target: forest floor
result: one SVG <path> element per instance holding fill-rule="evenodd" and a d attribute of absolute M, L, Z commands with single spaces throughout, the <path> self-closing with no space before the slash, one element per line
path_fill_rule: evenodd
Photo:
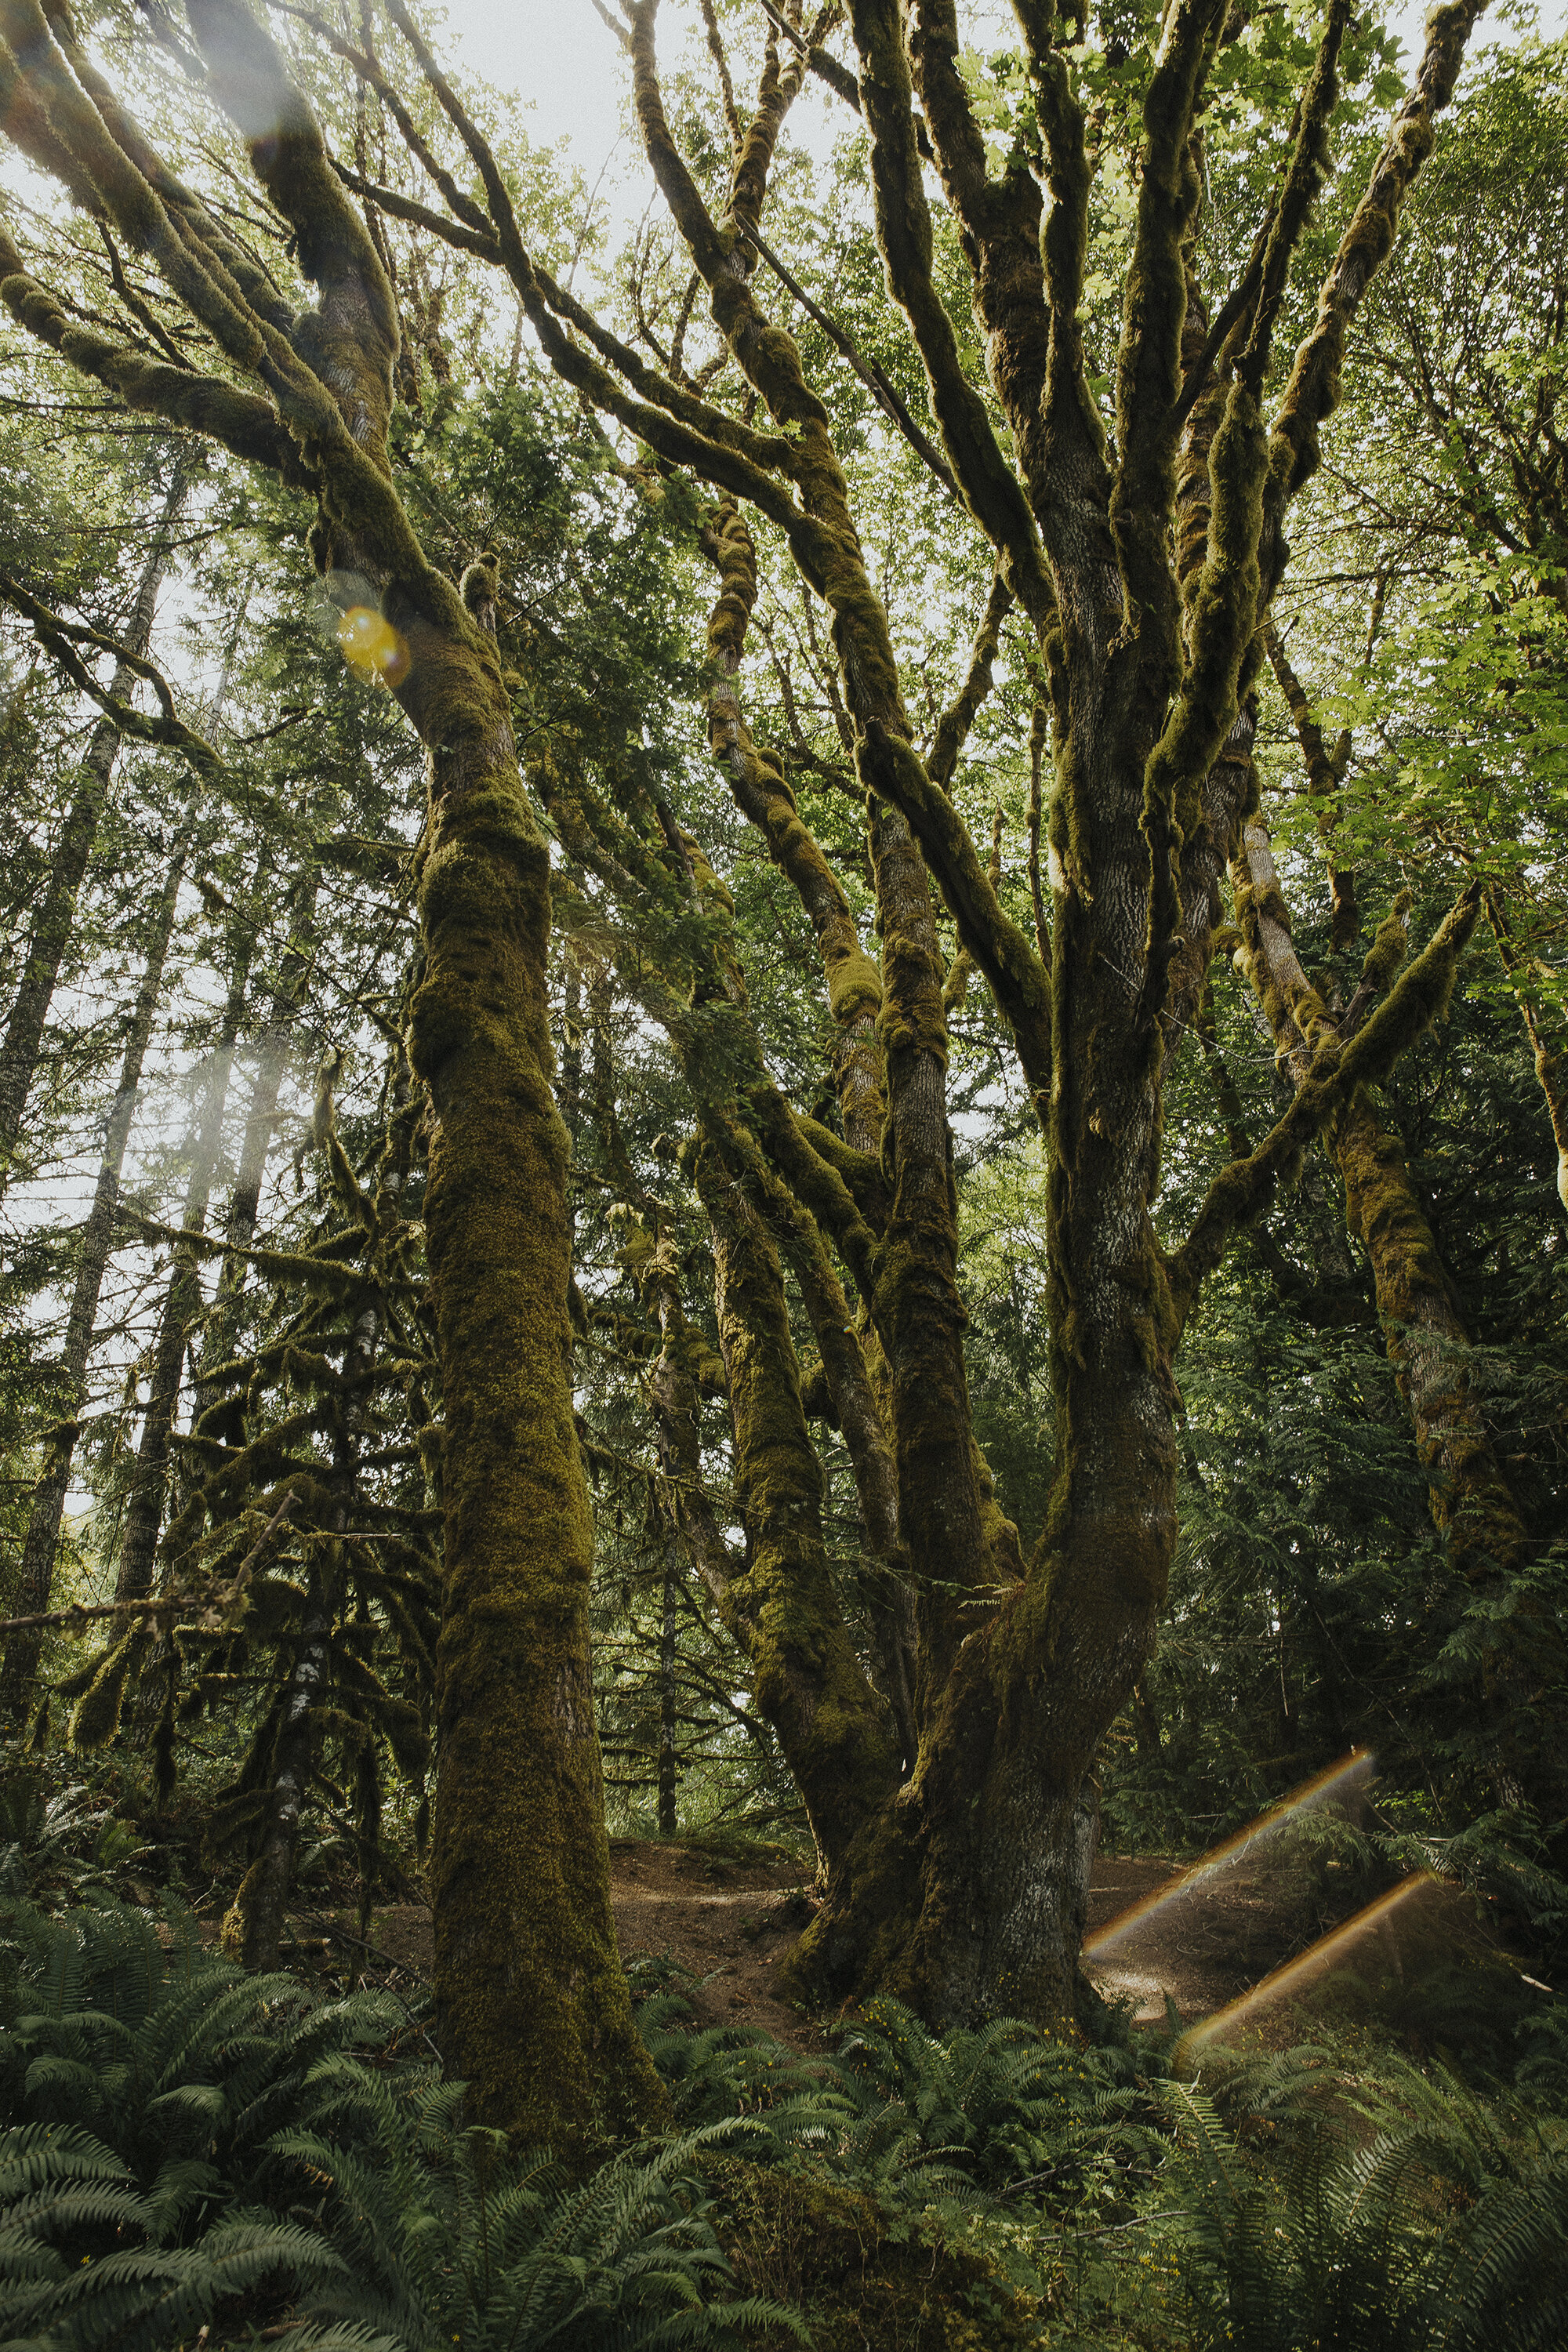
<path fill-rule="evenodd" d="M 839 2020 L 806 2018 L 783 1997 L 775 1980 L 778 1965 L 811 1916 L 801 1863 L 780 1849 L 742 1855 L 696 1843 L 612 1841 L 612 1897 L 619 1941 L 638 1994 L 674 1986 L 689 1999 L 699 2027 L 742 2022 L 801 2051 L 822 2048 Z M 1279 1854 L 1261 1854 L 1226 1865 L 1142 1917 L 1102 1954 L 1093 1945 L 1110 1923 L 1173 1885 L 1181 1867 L 1163 1857 L 1101 1854 L 1095 1864 L 1090 1897 L 1086 1969 L 1106 2000 L 1129 2005 L 1135 2024 L 1162 2021 L 1168 1997 L 1187 2024 L 1224 2009 L 1338 1927 L 1357 1909 L 1349 1889 L 1340 1897 L 1329 1865 L 1314 1874 L 1283 1866 Z M 1442 1958 L 1474 1958 L 1487 1944 L 1458 1891 L 1429 1882 L 1350 1944 L 1325 1950 L 1320 1979 L 1348 1968 L 1365 1978 L 1404 1979 Z M 428 1978 L 433 1948 L 428 1908 L 409 1904 L 376 1908 L 371 1930 L 370 1972 Z M 302 1958 L 324 1937 L 352 1943 L 353 1914 L 300 1909 L 292 1924 Z M 1311 1981 L 1292 1986 L 1292 1999 L 1312 1993 Z"/>

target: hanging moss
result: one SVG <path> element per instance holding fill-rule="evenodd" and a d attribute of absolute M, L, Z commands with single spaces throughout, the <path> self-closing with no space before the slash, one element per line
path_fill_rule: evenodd
<path fill-rule="evenodd" d="M 71 1717 L 68 1737 L 72 1748 L 82 1754 L 107 1747 L 117 1734 L 131 1671 L 146 1636 L 141 1623 L 134 1623 L 97 1661 Z M 69 1682 L 57 1687 L 57 1696 L 71 1696 Z"/>

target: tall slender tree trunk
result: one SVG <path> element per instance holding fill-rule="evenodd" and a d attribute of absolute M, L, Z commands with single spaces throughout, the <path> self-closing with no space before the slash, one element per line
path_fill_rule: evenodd
<path fill-rule="evenodd" d="M 277 1120 L 279 1098 L 290 1059 L 292 1034 L 313 960 L 315 908 L 320 885 L 320 868 L 310 864 L 299 876 L 289 901 L 289 935 L 279 967 L 268 1020 L 257 1045 L 257 1059 L 233 1186 L 224 1223 L 225 1255 L 220 1265 L 216 1291 L 197 1355 L 193 1420 L 196 1422 L 217 1398 L 211 1374 L 228 1355 L 234 1338 L 236 1309 L 246 1275 L 246 1252 L 253 1240 L 258 1218 L 260 1196 Z"/>
<path fill-rule="evenodd" d="M 658 1820 L 660 1837 L 673 1838 L 677 1832 L 677 1601 L 679 1576 L 679 1549 L 672 1539 L 667 1543 L 662 1589 L 662 1617 L 659 1658 L 659 1694 L 660 1714 L 658 1769 Z"/>
<path fill-rule="evenodd" d="M 94 724 L 51 866 L 0 1053 L 0 1196 L 6 1189 L 52 997 L 74 924 L 77 898 L 97 835 L 122 736 L 107 714 Z M 181 448 L 122 641 L 130 655 L 146 656 L 159 587 L 169 559 L 173 530 L 200 462 L 194 444 Z M 113 671 L 110 692 L 121 700 L 135 690 L 135 674 L 121 661 Z"/>
<path fill-rule="evenodd" d="M 124 1526 L 116 1586 L 117 1600 L 140 1599 L 151 1591 L 158 1541 L 163 1522 L 172 1434 L 177 1409 L 189 1334 L 201 1307 L 198 1258 L 192 1247 L 178 1243 L 153 1349 L 149 1391 Z M 182 1230 L 195 1236 L 205 1232 L 208 1202 L 218 1159 L 235 1045 L 244 1012 L 251 940 L 247 940 L 235 968 L 210 1064 L 201 1114 L 194 1139 Z"/>
<path fill-rule="evenodd" d="M 60 1525 L 68 1488 L 103 1277 L 110 1254 L 124 1155 L 139 1093 L 144 1058 L 161 998 L 163 976 L 189 847 L 188 832 L 182 830 L 154 911 L 146 960 L 123 1055 L 117 1092 L 109 1118 L 93 1202 L 86 1224 L 58 1369 L 60 1421 L 48 1438 L 46 1465 L 36 1488 L 25 1541 L 16 1605 L 17 1614 L 48 1610 Z M 41 1653 L 42 1633 L 33 1630 L 11 1635 L 0 1671 L 0 1724 L 19 1724 L 26 1717 Z"/>

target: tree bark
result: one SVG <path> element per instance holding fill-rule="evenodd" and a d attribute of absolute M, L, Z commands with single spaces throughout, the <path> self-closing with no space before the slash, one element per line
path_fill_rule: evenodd
<path fill-rule="evenodd" d="M 659 1727 L 657 1793 L 658 1834 L 672 1839 L 677 1833 L 677 1798 L 678 1769 L 676 1750 L 677 1714 L 677 1596 L 679 1579 L 679 1552 L 673 1539 L 667 1544 L 662 1589 L 662 1614 L 659 1655 Z"/>
<path fill-rule="evenodd" d="M 59 11 L 47 16 L 36 0 L 0 0 L 5 59 L 26 102 L 6 111 L 6 132 L 153 266 L 232 373 L 169 368 L 112 333 L 82 337 L 0 232 L 0 285 L 29 331 L 132 403 L 191 424 L 318 500 L 309 550 L 337 604 L 344 657 L 399 700 L 426 751 L 429 813 L 419 865 L 425 969 L 410 1009 L 410 1058 L 430 1092 L 436 1126 L 426 1199 L 426 1240 L 446 1419 L 444 1619 L 438 1654 L 439 1772 L 431 1861 L 438 2031 L 453 2070 L 469 2081 L 475 2119 L 576 2152 L 607 2123 L 637 2125 L 664 2113 L 663 2092 L 637 2033 L 615 1941 L 588 1645 L 591 1520 L 569 1382 L 564 1132 L 552 1092 L 547 990 L 551 859 L 523 789 L 493 626 L 495 568 L 471 566 L 460 593 L 427 557 L 394 488 L 389 435 L 398 330 L 395 302 L 374 243 L 333 170 L 317 123 L 266 28 L 237 0 L 187 0 L 186 14 L 212 98 L 246 142 L 252 168 L 319 299 L 297 315 L 221 221 L 179 185 Z"/>
<path fill-rule="evenodd" d="M 51 866 L 0 1053 L 0 1196 L 7 1186 L 53 992 L 74 924 L 77 898 L 94 846 L 122 735 L 113 719 L 105 715 L 94 724 Z M 172 531 L 194 479 L 197 460 L 194 444 L 181 448 L 122 640 L 128 654 L 145 656 L 150 639 L 159 586 L 170 557 Z M 114 668 L 110 692 L 121 700 L 135 690 L 135 673 L 121 660 Z"/>
<path fill-rule="evenodd" d="M 57 1378 L 62 1418 L 47 1441 L 47 1456 L 29 1514 L 16 1596 L 18 1612 L 45 1612 L 49 1604 L 61 1519 L 69 1483 L 103 1277 L 111 1250 L 123 1159 L 138 1097 L 144 1057 L 160 1002 L 163 975 L 188 852 L 188 834 L 182 830 L 154 911 L 145 963 L 127 1035 L 116 1095 L 109 1116 L 93 1202 L 87 1219 Z M 0 1671 L 0 1724 L 20 1725 L 26 1714 L 41 1654 L 42 1633 L 30 1629 L 12 1635 Z"/>
<path fill-rule="evenodd" d="M 159 1537 L 163 1523 L 172 1434 L 178 1406 L 188 1338 L 202 1305 L 197 1256 L 195 1250 L 178 1243 L 154 1345 L 148 1397 L 128 1503 L 116 1584 L 118 1601 L 138 1599 L 151 1592 Z M 219 1155 L 235 1045 L 244 1012 L 251 941 L 246 941 L 233 974 L 210 1064 L 201 1114 L 193 1142 L 182 1230 L 196 1236 L 205 1231 L 208 1201 Z"/>
<path fill-rule="evenodd" d="M 1357 307 L 1394 235 L 1481 0 L 1436 7 L 1414 87 L 1375 160 L 1271 425 L 1261 403 L 1291 254 L 1322 179 L 1348 0 L 1331 0 L 1207 463 L 1214 491 L 1201 564 L 1179 584 L 1171 563 L 1186 268 L 1202 190 L 1193 140 L 1225 25 L 1223 0 L 1172 10 L 1147 89 L 1119 359 L 1115 452 L 1108 446 L 1080 322 L 1094 168 L 1056 21 L 1022 10 L 1020 26 L 1050 206 L 1020 151 L 997 180 L 960 68 L 952 0 L 925 0 L 912 17 L 889 0 L 850 0 L 873 202 L 886 271 L 913 334 L 943 447 L 999 583 L 1037 633 L 1055 718 L 1050 956 L 1010 918 L 944 784 L 947 734 L 928 762 L 901 698 L 899 653 L 866 562 L 826 404 L 793 337 L 756 299 L 757 242 L 771 158 L 805 63 L 770 41 L 725 204 L 712 213 L 669 126 L 655 53 L 656 0 L 628 0 L 634 105 L 650 163 L 746 389 L 742 415 L 675 380 L 615 338 L 529 257 L 497 162 L 397 0 L 387 0 L 432 94 L 464 142 L 483 201 L 444 181 L 454 242 L 506 270 L 561 374 L 662 460 L 763 513 L 784 538 L 809 590 L 826 603 L 858 790 L 866 797 L 884 968 L 879 977 L 816 869 L 789 795 L 711 706 L 715 745 L 783 869 L 794 873 L 832 973 L 834 1009 L 854 1013 L 845 1139 L 799 1120 L 755 1064 L 739 1123 L 700 1162 L 716 1237 L 748 1555 L 710 1560 L 747 1643 L 825 1853 L 827 1895 L 799 1965 L 819 1991 L 900 1990 L 937 2022 L 1008 2012 L 1059 2019 L 1072 2003 L 1093 1820 L 1093 1753 L 1146 1658 L 1175 1541 L 1174 1389 L 1170 1364 L 1199 1285 L 1336 1102 L 1339 1081 L 1317 1065 L 1273 1133 L 1224 1172 L 1168 1259 L 1155 1238 L 1163 1026 L 1185 988 L 1199 1001 L 1216 869 L 1233 810 L 1205 824 L 1205 787 L 1239 772 L 1259 625 L 1284 564 L 1288 502 L 1316 466 Z M 406 657 L 397 688 L 430 752 L 431 825 L 422 855 L 427 974 L 414 1005 L 414 1055 L 431 1086 L 438 1129 L 427 1221 L 449 1430 L 447 1624 L 443 1636 L 437 1989 L 459 2065 L 470 2049 L 489 2068 L 485 2114 L 525 2124 L 551 2102 L 508 2054 L 533 2029 L 558 2113 L 587 2018 L 626 2060 L 599 1929 L 605 1924 L 602 1836 L 564 1854 L 599 1799 L 584 1621 L 588 1541 L 565 1369 L 564 1142 L 548 1094 L 543 935 L 550 867 L 519 783 L 489 623 L 493 571 L 474 566 L 465 584 L 471 630 L 384 497 L 393 314 L 356 221 L 321 236 L 330 184 L 301 109 L 270 64 L 236 96 L 225 53 L 260 54 L 226 0 L 186 0 L 271 200 L 300 235 L 325 298 L 312 326 L 353 390 L 321 402 L 269 357 L 302 457 L 328 471 L 317 559 L 332 578 L 368 580 Z M 1047 1149 L 1056 1475 L 1047 1534 L 1019 1578 L 988 1502 L 968 1418 L 934 886 L 1009 1029 Z M 898 1476 L 897 1529 L 917 1597 L 912 1772 L 848 1640 L 826 1568 L 820 1478 L 805 1427 L 775 1251 L 731 1152 L 759 1149 L 842 1250 L 877 1347 L 875 1386 Z M 667 875 L 685 880 L 686 931 L 663 992 L 704 1118 L 734 1118 L 713 1039 L 726 1029 L 733 937 L 716 919 L 704 973 L 682 1002 L 700 920 L 721 896 L 671 817 Z M 933 281 L 927 151 L 942 174 L 1007 447 Z M 563 841 L 595 825 L 616 887 L 654 863 L 647 838 L 561 799 Z M 1344 1084 L 1386 1066 L 1421 1007 L 1411 992 L 1347 1050 Z M 1421 963 L 1423 985 L 1450 974 L 1474 908 L 1467 899 Z M 719 564 L 746 566 L 738 530 L 721 525 Z M 569 2015 L 552 1969 L 584 1988 Z M 722 689 L 735 647 L 712 639 Z"/>

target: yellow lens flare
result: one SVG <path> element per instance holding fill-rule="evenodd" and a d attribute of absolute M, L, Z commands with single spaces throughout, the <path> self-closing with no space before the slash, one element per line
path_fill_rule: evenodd
<path fill-rule="evenodd" d="M 1438 1883 L 1431 1873 L 1424 1870 L 1414 1873 L 1293 1959 L 1282 1965 L 1223 2009 L 1186 2031 L 1176 2046 L 1179 2053 L 1186 2053 L 1235 2029 L 1258 2010 L 1293 1995 L 1336 1964 L 1357 1941 L 1381 1926 L 1421 1891 Z"/>
<path fill-rule="evenodd" d="M 1197 1894 L 1212 1892 L 1217 1876 L 1240 1864 L 1254 1849 L 1308 1811 L 1342 1800 L 1363 1787 L 1373 1775 L 1375 1759 L 1369 1749 L 1356 1748 L 1291 1791 L 1286 1798 L 1152 1894 L 1126 1909 L 1085 1941 L 1082 1950 L 1084 1959 L 1097 1962 L 1171 1906 Z"/>
<path fill-rule="evenodd" d="M 336 630 L 338 644 L 350 668 L 363 680 L 395 688 L 408 674 L 412 658 L 405 639 L 384 616 L 370 606 L 358 604 L 341 614 Z"/>

